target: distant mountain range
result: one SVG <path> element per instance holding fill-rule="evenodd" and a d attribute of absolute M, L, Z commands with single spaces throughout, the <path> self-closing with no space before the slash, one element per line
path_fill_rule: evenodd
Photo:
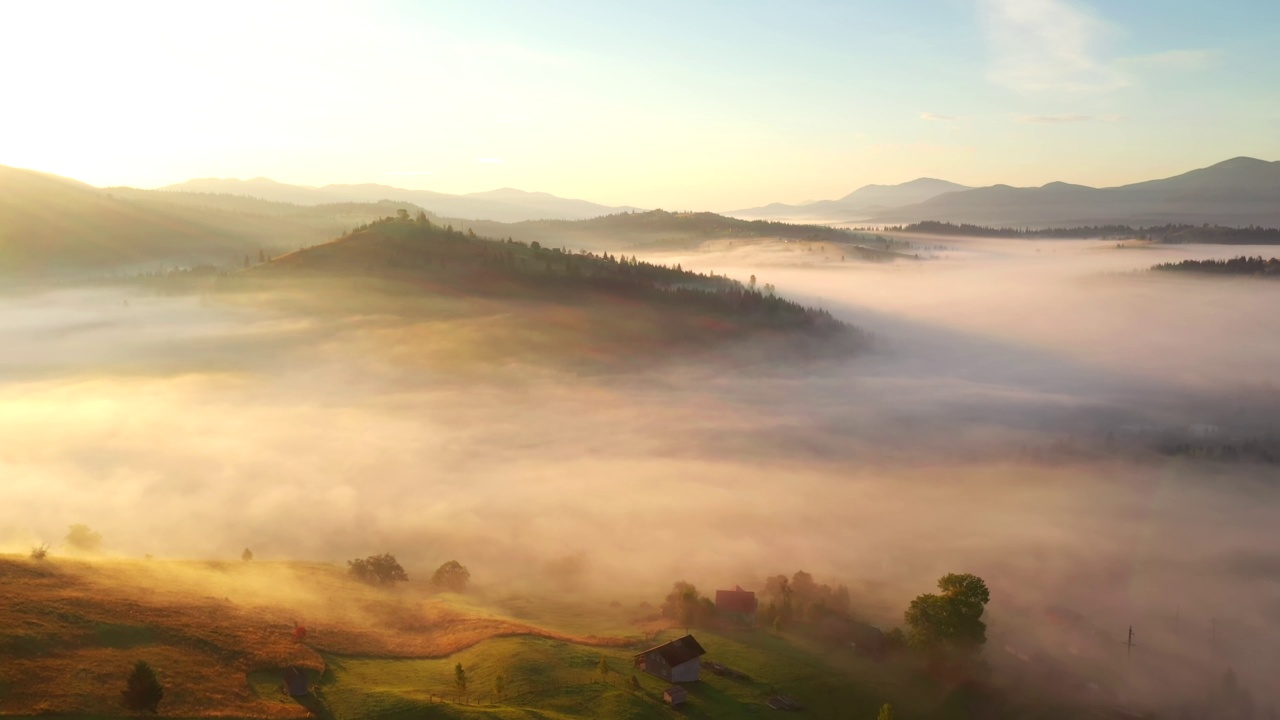
<path fill-rule="evenodd" d="M 224 194 L 257 198 L 270 201 L 309 205 L 349 202 L 369 203 L 387 200 L 412 203 L 438 216 L 509 223 L 530 220 L 579 220 L 638 209 L 631 207 L 611 207 L 583 200 L 562 198 L 546 193 L 525 191 L 509 188 L 459 195 L 420 190 L 412 190 L 377 184 L 343 184 L 314 187 L 284 184 L 265 178 L 256 178 L 248 180 L 209 178 L 197 179 L 165 187 L 160 191 Z"/>
<path fill-rule="evenodd" d="M 1114 224 L 1142 226 L 1182 223 L 1234 226 L 1280 224 L 1280 162 L 1269 162 L 1247 157 L 1240 157 L 1172 177 L 1104 189 L 1058 182 L 1024 189 L 1003 185 L 943 194 L 917 203 L 879 212 L 866 219 L 876 223 L 934 220 L 1001 226 L 1051 227 Z"/>
<path fill-rule="evenodd" d="M 1147 226 L 1181 223 L 1233 226 L 1252 225 L 1280 226 L 1280 163 L 1239 157 L 1172 177 L 1107 188 L 1097 188 L 1060 182 L 1025 188 L 1000 185 L 972 189 L 944 181 L 925 178 L 894 186 L 868 185 L 841 199 L 798 205 L 773 205 L 728 213 L 736 217 L 802 220 L 828 222 L 908 223 L 933 220 L 991 226 L 1054 227 L 1117 224 Z"/>
<path fill-rule="evenodd" d="M 946 193 L 970 189 L 969 187 L 943 180 L 928 178 L 921 178 L 897 185 L 866 185 L 837 200 L 826 200 L 794 205 L 775 203 L 762 207 L 727 212 L 726 215 L 747 219 L 790 220 L 826 222 L 840 222 L 858 220 L 889 209 L 923 202 Z"/>

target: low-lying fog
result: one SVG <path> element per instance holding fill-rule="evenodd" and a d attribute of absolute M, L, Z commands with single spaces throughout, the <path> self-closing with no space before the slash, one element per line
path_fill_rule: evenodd
<path fill-rule="evenodd" d="M 672 580 L 687 579 L 706 591 L 736 583 L 758 589 L 766 575 L 806 569 L 823 581 L 848 583 L 863 614 L 879 624 L 896 624 L 907 601 L 948 571 L 979 573 L 993 586 L 993 635 L 1015 613 L 1038 619 L 1045 604 L 1066 604 L 1120 640 L 1130 624 L 1143 640 L 1221 670 L 1230 664 L 1261 695 L 1280 639 L 1280 507 L 1276 467 L 1094 453 L 1122 428 L 1212 426 L 1223 435 L 1279 431 L 1280 282 L 1119 275 L 1180 258 L 1267 254 L 1263 248 L 1185 246 L 1121 249 L 1107 242 L 939 241 L 934 260 L 888 264 L 796 263 L 782 252 L 739 247 L 724 254 L 652 258 L 775 284 L 783 294 L 814 301 L 878 334 L 876 352 L 833 365 L 760 368 L 657 361 L 648 374 L 581 374 L 508 362 L 469 372 L 435 367 L 416 353 L 417 343 L 449 343 L 450 323 L 292 316 L 222 299 L 153 296 L 122 289 L 62 290 L 0 298 L 0 547 L 21 553 L 40 540 L 58 543 L 72 522 L 101 531 L 108 551 L 133 556 L 236 557 L 247 545 L 259 558 L 333 560 L 391 550 L 417 575 L 449 558 L 462 560 L 482 588 L 538 588 L 548 568 L 583 567 L 581 583 L 613 597 L 659 599 Z"/>

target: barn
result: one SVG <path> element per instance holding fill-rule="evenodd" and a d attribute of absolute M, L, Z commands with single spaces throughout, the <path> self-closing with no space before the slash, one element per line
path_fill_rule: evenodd
<path fill-rule="evenodd" d="M 754 616 L 758 608 L 758 601 L 754 592 L 744 590 L 739 586 L 735 586 L 733 590 L 717 590 L 715 602 L 717 609 L 721 614 L 748 617 Z"/>
<path fill-rule="evenodd" d="M 635 667 L 648 673 L 673 683 L 698 681 L 701 667 L 701 657 L 707 653 L 691 634 L 682 637 L 644 651 L 634 656 Z"/>

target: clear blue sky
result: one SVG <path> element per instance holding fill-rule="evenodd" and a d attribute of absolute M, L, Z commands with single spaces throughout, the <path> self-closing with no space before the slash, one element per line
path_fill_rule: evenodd
<path fill-rule="evenodd" d="M 268 177 L 293 183 L 375 182 L 457 193 L 511 186 L 619 204 L 717 209 L 835 197 L 868 183 L 895 183 L 926 175 L 969 184 L 1041 184 L 1052 180 L 1107 185 L 1169 175 L 1238 155 L 1280 160 L 1280 1 L 897 0 L 893 2 L 469 2 L 301 3 L 0 3 L 0 93 L 11 110 L 0 116 L 0 164 L 31 167 L 106 185 L 157 186 L 194 177 Z"/>

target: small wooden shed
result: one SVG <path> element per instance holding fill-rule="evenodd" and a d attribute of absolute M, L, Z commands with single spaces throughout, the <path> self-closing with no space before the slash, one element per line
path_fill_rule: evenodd
<path fill-rule="evenodd" d="M 663 699 L 674 707 L 682 705 L 688 700 L 688 693 L 686 689 L 680 686 L 673 685 L 664 690 Z"/>

